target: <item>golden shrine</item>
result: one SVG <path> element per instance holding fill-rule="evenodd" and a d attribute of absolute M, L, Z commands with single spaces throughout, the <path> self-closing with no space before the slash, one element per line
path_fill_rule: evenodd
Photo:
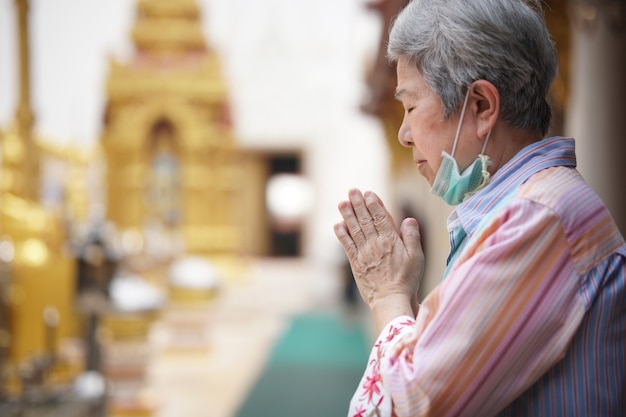
<path fill-rule="evenodd" d="M 235 147 L 231 131 L 227 93 L 217 56 L 206 44 L 197 3 L 193 0 L 139 0 L 137 10 L 137 20 L 132 31 L 136 52 L 130 63 L 111 62 L 107 85 L 108 101 L 101 141 L 107 161 L 107 216 L 121 231 L 128 230 L 143 232 L 151 228 L 171 237 L 181 237 L 186 253 L 218 257 L 239 252 L 242 244 L 236 216 L 242 194 L 242 157 Z"/>
<path fill-rule="evenodd" d="M 16 0 L 16 7 L 19 47 L 19 96 L 14 120 L 5 128 L 0 130 L 0 374 L 0 415 L 8 417 L 26 412 L 25 405 L 49 401 L 83 369 L 82 357 L 61 353 L 61 341 L 79 336 L 79 327 L 74 306 L 76 269 L 74 260 L 66 245 L 67 235 L 65 225 L 58 213 L 44 206 L 40 200 L 40 169 L 42 152 L 33 132 L 34 116 L 31 108 L 30 95 L 28 28 L 28 4 L 26 0 Z M 77 408 L 64 406 L 58 409 L 63 415 L 76 416 L 86 415 L 82 412 L 101 405 L 97 403 L 81 404 Z"/>
<path fill-rule="evenodd" d="M 65 247 L 66 234 L 60 217 L 43 207 L 39 201 L 39 176 L 40 150 L 32 130 L 34 118 L 31 108 L 30 97 L 27 15 L 27 1 L 16 1 L 19 32 L 19 59 L 20 79 L 19 100 L 14 121 L 6 128 L 0 131 L 0 145 L 2 155 L 0 177 L 0 261 L 2 265 L 0 281 L 1 292 L 0 307 L 12 312 L 4 315 L 6 328 L 0 328 L 0 344 L 9 343 L 8 357 L 11 362 L 18 364 L 55 347 L 47 345 L 44 315 L 45 309 L 54 309 L 62 319 L 54 330 L 59 337 L 75 334 L 76 329 L 72 310 L 72 299 L 74 280 L 74 264 Z"/>
<path fill-rule="evenodd" d="M 145 372 L 147 332 L 159 309 L 155 306 L 126 312 L 115 307 L 110 298 L 110 281 L 122 271 L 146 287 L 146 283 L 167 286 L 163 279 L 176 265 L 178 282 L 189 281 L 186 273 L 192 270 L 219 277 L 237 274 L 241 267 L 241 256 L 259 240 L 259 225 L 249 227 L 263 215 L 257 208 L 242 221 L 238 212 L 261 200 L 260 174 L 263 170 L 257 159 L 237 149 L 232 133 L 227 92 L 216 53 L 207 45 L 196 0 L 138 0 L 132 38 L 136 50 L 129 62 L 111 61 L 106 86 L 108 98 L 99 145 L 90 151 L 65 148 L 35 140 L 32 130 L 35 121 L 30 104 L 28 25 L 28 0 L 15 0 L 19 31 L 20 97 L 14 122 L 0 132 L 0 415 L 16 416 L 53 400 L 63 416 L 150 416 L 155 409 L 138 395 Z M 127 384 L 132 388 L 108 395 L 108 411 L 103 408 L 104 394 L 61 402 L 59 392 L 85 377 L 89 388 L 100 373 L 120 386 Z M 61 207 L 44 206 L 40 194 L 44 159 L 61 161 L 65 174 Z M 104 219 L 93 219 L 86 172 L 93 163 L 105 165 Z M 168 288 L 170 298 L 203 302 L 207 300 L 206 286 L 198 290 L 196 283 Z M 113 226 L 114 233 L 104 236 L 76 233 L 80 228 L 96 229 L 104 224 Z M 107 248 L 111 235 L 121 249 L 115 265 Z M 68 340 L 79 340 L 79 352 L 69 358 L 63 344 Z M 194 334 L 198 330 L 194 323 L 188 324 L 184 311 L 178 313 Z M 257 179 L 243 183 L 246 176 Z M 252 231 L 243 236 L 242 227 Z"/>

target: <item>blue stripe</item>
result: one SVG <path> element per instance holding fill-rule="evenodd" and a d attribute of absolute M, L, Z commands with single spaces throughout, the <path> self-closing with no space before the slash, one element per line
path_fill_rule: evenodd
<path fill-rule="evenodd" d="M 501 416 L 539 417 L 544 416 L 617 417 L 626 416 L 626 314 L 626 250 L 622 249 L 618 256 L 608 258 L 594 269 L 582 291 L 592 303 L 588 305 L 589 311 L 582 325 L 575 335 L 571 346 L 567 352 L 565 358 L 502 412 Z"/>
<path fill-rule="evenodd" d="M 593 210 L 595 205 L 600 206 L 596 196 L 590 193 L 584 201 L 580 201 L 581 195 L 561 195 L 558 206 L 575 206 L 580 209 L 575 213 L 585 213 L 592 217 L 575 220 L 584 224 L 590 220 L 589 229 L 585 231 L 583 243 L 599 236 L 606 237 L 598 248 L 583 247 L 581 258 L 576 260 L 581 275 L 574 277 L 580 284 L 580 297 L 584 302 L 586 313 L 563 359 L 537 381 L 498 415 L 507 416 L 542 417 L 546 416 L 607 417 L 626 417 L 626 247 L 614 224 L 605 231 L 599 222 L 607 217 Z M 476 195 L 457 206 L 456 213 L 467 236 L 461 246 L 457 242 L 458 236 L 451 236 L 452 250 L 449 268 L 467 242 L 500 212 L 500 207 L 504 207 L 516 198 L 519 189 L 535 172 L 557 166 L 576 167 L 576 162 L 573 139 L 556 137 L 540 141 L 525 148 L 494 175 L 490 184 Z M 563 219 L 566 234 L 576 234 L 583 231 Z M 616 253 L 610 253 L 617 244 L 622 246 Z M 550 190 L 562 194 L 562 190 Z"/>
<path fill-rule="evenodd" d="M 469 236 L 473 235 L 484 219 L 485 213 L 496 214 L 492 207 L 500 201 L 494 201 L 494 195 L 500 195 L 500 199 L 517 191 L 520 185 L 524 183 L 530 176 L 539 171 L 550 167 L 561 166 L 576 167 L 576 161 L 574 140 L 569 138 L 555 137 L 546 139 L 529 145 L 523 149 L 493 176 L 488 186 L 472 197 L 457 206 L 456 211 L 464 228 Z"/>

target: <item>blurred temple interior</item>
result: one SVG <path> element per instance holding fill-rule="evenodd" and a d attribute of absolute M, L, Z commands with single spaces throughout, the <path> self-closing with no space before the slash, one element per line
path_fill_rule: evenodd
<path fill-rule="evenodd" d="M 339 219 L 337 205 L 352 187 L 377 191 L 399 222 L 409 215 L 419 220 L 428 261 L 421 296 L 438 284 L 449 249 L 445 220 L 452 208 L 430 195 L 408 152 L 396 141 L 403 110 L 394 98 L 395 70 L 384 57 L 389 24 L 408 0 L 312 0 L 293 2 L 285 0 L 116 0 L 87 5 L 79 0 L 0 0 L 0 416 L 131 417 L 271 417 L 343 416 L 364 367 L 374 335 L 368 315 L 351 280 L 350 268 L 331 228 Z M 551 134 L 575 137 L 581 173 L 606 203 L 622 232 L 626 234 L 625 155 L 626 39 L 626 4 L 620 0 L 545 0 L 546 20 L 558 48 L 560 71 L 549 96 L 554 115 Z"/>

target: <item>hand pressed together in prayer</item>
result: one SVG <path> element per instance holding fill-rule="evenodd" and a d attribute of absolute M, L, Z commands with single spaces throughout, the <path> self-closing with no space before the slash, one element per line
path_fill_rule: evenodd
<path fill-rule="evenodd" d="M 404 219 L 398 230 L 395 224 L 393 218 L 377 195 L 370 191 L 363 193 L 356 189 L 351 189 L 348 195 L 349 200 L 340 202 L 338 206 L 343 221 L 334 226 L 334 232 L 346 252 L 359 292 L 373 314 L 376 326 L 380 330 L 391 320 L 399 316 L 408 315 L 415 317 L 418 308 L 417 294 L 424 270 L 424 256 L 420 241 L 420 233 L 417 221 L 412 218 Z"/>

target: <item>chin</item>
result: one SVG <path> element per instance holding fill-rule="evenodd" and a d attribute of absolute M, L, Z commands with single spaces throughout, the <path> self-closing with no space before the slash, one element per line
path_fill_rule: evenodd
<path fill-rule="evenodd" d="M 435 176 L 430 174 L 431 173 L 425 173 L 420 171 L 420 174 L 424 180 L 428 183 L 428 185 L 432 187 L 432 185 L 434 182 Z"/>

